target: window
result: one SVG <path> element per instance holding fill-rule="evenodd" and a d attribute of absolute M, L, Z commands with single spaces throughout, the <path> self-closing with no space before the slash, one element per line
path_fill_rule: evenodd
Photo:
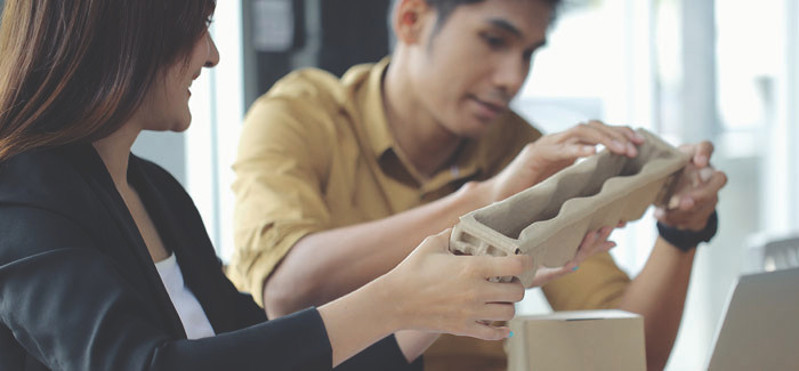
<path fill-rule="evenodd" d="M 548 132 L 559 131 L 587 118 L 600 118 L 611 124 L 621 124 L 652 129 L 673 143 L 710 139 L 717 145 L 712 164 L 728 173 L 729 182 L 719 197 L 720 231 L 712 243 L 698 251 L 683 322 L 668 368 L 674 370 L 705 368 L 711 349 L 711 343 L 734 279 L 748 268 L 748 248 L 761 237 L 794 233 L 799 229 L 799 147 L 795 145 L 799 137 L 799 55 L 799 4 L 795 1 L 770 1 L 754 3 L 742 0 L 708 1 L 674 0 L 598 0 L 572 2 L 576 5 L 565 10 L 552 32 L 547 48 L 538 54 L 528 82 L 515 104 L 518 110 Z M 625 233 L 613 234 L 619 245 L 613 253 L 621 267 L 636 276 L 648 257 L 654 235 L 652 218 L 648 216 L 628 227 Z M 530 310 L 546 310 L 534 296 Z"/>
<path fill-rule="evenodd" d="M 233 213 L 234 199 L 230 186 L 233 180 L 232 164 L 234 160 L 242 121 L 245 111 L 244 62 L 242 14 L 241 2 L 221 2 L 217 7 L 211 30 L 221 56 L 219 65 L 215 68 L 204 71 L 202 77 L 195 82 L 190 103 L 193 116 L 192 127 L 185 133 L 186 185 L 202 216 L 213 243 L 223 261 L 229 260 L 233 250 Z"/>

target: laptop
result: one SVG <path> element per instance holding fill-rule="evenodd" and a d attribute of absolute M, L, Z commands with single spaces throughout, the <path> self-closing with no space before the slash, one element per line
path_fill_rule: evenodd
<path fill-rule="evenodd" d="M 717 333 L 714 344 L 714 350 L 709 362 L 708 370 L 732 370 L 799 370 L 799 267 L 779 271 L 740 276 L 726 308 L 723 321 Z"/>

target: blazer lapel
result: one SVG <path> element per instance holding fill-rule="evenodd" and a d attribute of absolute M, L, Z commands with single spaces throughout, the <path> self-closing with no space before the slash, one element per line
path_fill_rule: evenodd
<path fill-rule="evenodd" d="M 92 145 L 81 145 L 68 149 L 72 154 L 78 157 L 75 162 L 79 165 L 87 181 L 96 191 L 97 198 L 106 208 L 114 220 L 114 224 L 119 228 L 120 235 L 126 244 L 141 272 L 144 272 L 150 293 L 156 300 L 162 314 L 166 316 L 168 331 L 175 336 L 186 338 L 185 330 L 159 275 L 137 226 L 124 201 L 118 192 L 105 165 Z"/>
<path fill-rule="evenodd" d="M 230 330 L 228 323 L 231 319 L 223 312 L 224 303 L 219 303 L 218 299 L 211 294 L 215 285 L 214 274 L 221 274 L 221 267 L 217 263 L 216 257 L 206 254 L 213 254 L 213 246 L 208 237 L 201 220 L 193 220 L 196 215 L 188 213 L 194 210 L 191 201 L 178 184 L 163 184 L 154 179 L 145 171 L 140 159 L 134 156 L 130 161 L 130 176 L 160 233 L 163 240 L 174 252 L 182 271 L 185 284 L 192 292 L 200 303 L 215 332 L 220 333 Z"/>

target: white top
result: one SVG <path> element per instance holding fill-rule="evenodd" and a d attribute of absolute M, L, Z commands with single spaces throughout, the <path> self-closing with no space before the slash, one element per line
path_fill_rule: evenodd
<path fill-rule="evenodd" d="M 169 258 L 155 263 L 158 272 L 162 280 L 168 294 L 179 316 L 185 330 L 188 339 L 196 339 L 213 336 L 215 333 L 202 307 L 194 295 L 184 283 L 182 272 L 174 254 L 171 254 Z"/>

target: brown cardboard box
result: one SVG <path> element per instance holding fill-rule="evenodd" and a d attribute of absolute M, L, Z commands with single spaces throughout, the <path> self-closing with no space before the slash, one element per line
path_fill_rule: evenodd
<path fill-rule="evenodd" d="M 643 318 L 639 315 L 619 310 L 597 310 L 591 311 L 558 312 L 546 315 L 518 316 L 508 324 L 515 335 L 507 342 L 509 356 L 508 371 L 551 370 L 564 371 L 577 370 L 581 371 L 592 370 L 635 371 L 646 370 Z"/>

